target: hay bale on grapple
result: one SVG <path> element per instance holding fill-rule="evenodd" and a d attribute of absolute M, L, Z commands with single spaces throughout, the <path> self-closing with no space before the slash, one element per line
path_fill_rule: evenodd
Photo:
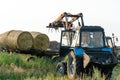
<path fill-rule="evenodd" d="M 31 48 L 33 44 L 33 38 L 31 34 L 29 32 L 25 31 L 16 30 L 12 30 L 7 32 L 6 32 L 0 35 L 0 45 L 5 47 L 9 49 L 16 50 L 27 50 Z"/>
<path fill-rule="evenodd" d="M 50 43 L 49 39 L 47 35 L 39 32 L 30 32 L 33 37 L 33 47 L 32 48 L 36 50 L 41 50 L 39 51 L 46 50 L 48 48 L 49 48 Z"/>

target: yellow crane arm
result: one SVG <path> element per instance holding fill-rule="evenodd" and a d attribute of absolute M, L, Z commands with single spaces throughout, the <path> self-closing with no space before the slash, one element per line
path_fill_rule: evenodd
<path fill-rule="evenodd" d="M 82 13 L 78 13 L 77 15 L 73 15 L 69 13 L 64 12 L 64 13 L 61 14 L 56 20 L 49 24 L 48 28 L 56 28 L 57 29 L 59 27 L 63 27 L 68 30 L 72 27 L 71 23 L 72 25 L 74 21 L 76 21 L 80 16 L 81 18 L 82 24 L 83 26 L 84 24 L 83 20 L 82 16 L 83 17 Z M 69 21 L 68 22 L 68 17 L 69 17 L 73 18 Z M 65 20 L 62 19 L 65 17 Z"/>

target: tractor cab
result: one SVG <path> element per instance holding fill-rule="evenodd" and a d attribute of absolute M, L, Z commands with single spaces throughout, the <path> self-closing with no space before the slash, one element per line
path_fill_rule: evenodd
<path fill-rule="evenodd" d="M 71 30 L 66 30 L 62 31 L 61 36 L 60 52 L 60 55 L 63 56 L 68 54 L 71 49 L 78 47 L 80 47 L 84 49 L 85 51 L 90 50 L 99 50 L 105 47 L 105 38 L 104 29 L 99 26 L 82 26 L 79 30 L 79 32 L 77 36 L 76 36 L 77 31 Z M 74 46 L 72 45 L 75 44 Z M 75 38 L 77 37 L 77 39 Z M 76 42 L 75 40 L 76 39 Z"/>

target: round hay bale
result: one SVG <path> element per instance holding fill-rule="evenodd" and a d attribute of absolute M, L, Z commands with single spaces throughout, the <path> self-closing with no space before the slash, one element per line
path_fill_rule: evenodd
<path fill-rule="evenodd" d="M 37 50 L 45 50 L 49 47 L 50 43 L 48 36 L 45 34 L 43 34 L 39 32 L 30 32 L 33 37 L 33 48 Z"/>
<path fill-rule="evenodd" d="M 33 44 L 33 40 L 32 35 L 28 32 L 26 31 L 14 30 L 10 32 L 9 33 L 7 36 L 6 40 L 4 41 L 6 41 L 6 45 L 11 49 L 16 49 L 23 50 L 27 50 L 31 48 Z"/>
<path fill-rule="evenodd" d="M 9 30 L 11 31 L 8 31 L 4 33 L 0 34 L 0 46 L 4 48 L 7 48 L 6 41 L 6 39 L 9 33 L 13 31 L 14 30 Z"/>
<path fill-rule="evenodd" d="M 48 47 L 52 50 L 59 50 L 60 48 L 60 43 L 56 41 L 50 41 L 50 46 Z"/>

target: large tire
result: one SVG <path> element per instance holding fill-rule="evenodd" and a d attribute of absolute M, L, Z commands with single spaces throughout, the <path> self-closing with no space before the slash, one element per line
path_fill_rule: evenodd
<path fill-rule="evenodd" d="M 83 71 L 83 57 L 81 56 L 82 57 L 78 56 L 75 56 L 74 52 L 72 50 L 68 55 L 67 68 L 67 72 L 69 79 L 72 79 L 73 80 L 77 78 L 82 77 Z"/>
<path fill-rule="evenodd" d="M 59 62 L 56 67 L 56 72 L 60 75 L 65 75 L 67 71 L 67 66 L 66 62 Z"/>

